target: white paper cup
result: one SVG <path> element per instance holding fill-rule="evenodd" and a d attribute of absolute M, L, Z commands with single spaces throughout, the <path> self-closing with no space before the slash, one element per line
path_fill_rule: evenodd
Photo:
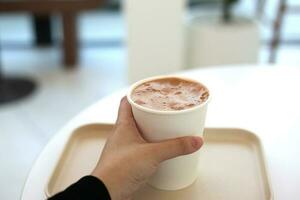
<path fill-rule="evenodd" d="M 207 100 L 203 103 L 194 107 L 187 109 L 175 111 L 160 111 L 144 107 L 135 103 L 131 98 L 131 93 L 136 87 L 145 82 L 163 78 L 178 78 L 193 82 L 199 83 L 198 81 L 183 77 L 177 76 L 156 76 L 139 81 L 132 85 L 127 95 L 128 100 L 132 107 L 134 117 L 138 126 L 142 132 L 145 139 L 150 142 L 156 142 L 169 139 L 186 136 L 203 136 L 204 125 L 206 116 L 207 106 L 210 99 L 210 93 Z M 198 164 L 200 150 L 192 154 L 179 157 L 165 161 L 160 165 L 156 173 L 149 179 L 148 183 L 156 188 L 166 190 L 176 190 L 184 188 L 192 184 L 196 179 L 198 175 Z M 206 86 L 200 83 L 202 85 L 207 89 Z"/>

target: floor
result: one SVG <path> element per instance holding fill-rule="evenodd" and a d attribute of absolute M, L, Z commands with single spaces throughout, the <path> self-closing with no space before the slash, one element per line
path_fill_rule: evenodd
<path fill-rule="evenodd" d="M 27 76 L 33 79 L 38 85 L 36 92 L 30 97 L 23 101 L 12 104 L 0 106 L 0 200 L 15 200 L 19 199 L 25 179 L 35 159 L 54 133 L 81 110 L 106 95 L 126 86 L 126 48 L 123 43 L 125 36 L 123 17 L 119 14 L 108 12 L 94 12 L 81 15 L 79 21 L 80 38 L 82 42 L 80 50 L 80 61 L 77 70 L 66 71 L 62 69 L 59 44 L 49 48 L 31 48 L 32 39 L 29 16 L 25 14 L 13 15 L 0 15 L 0 42 L 2 46 L 1 55 L 2 65 L 7 76 L 14 75 Z M 300 64 L 300 46 L 284 45 L 280 48 L 278 63 L 295 64 Z M 260 62 L 265 63 L 269 54 L 267 45 L 262 45 L 260 56 Z M 293 35 L 297 26 L 293 26 L 298 20 L 292 21 L 287 26 L 288 34 Z M 267 26 L 262 25 L 263 36 L 268 39 Z M 59 30 L 59 22 L 55 26 Z"/>

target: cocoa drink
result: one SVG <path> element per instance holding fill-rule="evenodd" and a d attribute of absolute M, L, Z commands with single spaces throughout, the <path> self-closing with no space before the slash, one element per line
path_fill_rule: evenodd
<path fill-rule="evenodd" d="M 165 111 L 172 111 L 188 109 L 203 103 L 208 99 L 209 95 L 207 88 L 199 83 L 175 77 L 168 78 L 157 79 L 143 83 L 139 85 L 132 91 L 131 96 L 132 100 L 136 103 L 144 107 L 156 110 Z"/>

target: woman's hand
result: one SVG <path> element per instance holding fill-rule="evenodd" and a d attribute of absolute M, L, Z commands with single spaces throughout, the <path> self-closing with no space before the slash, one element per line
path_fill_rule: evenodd
<path fill-rule="evenodd" d="M 130 199 L 135 191 L 139 189 L 156 170 L 161 162 L 175 157 L 192 153 L 198 150 L 202 146 L 203 142 L 201 138 L 192 136 L 163 141 L 158 143 L 150 143 L 144 140 L 141 133 L 138 129 L 132 114 L 131 107 L 125 96 L 121 102 L 117 121 L 114 129 L 108 139 L 98 163 L 92 174 L 102 180 L 105 184 L 111 196 L 112 200 L 125 200 Z"/>

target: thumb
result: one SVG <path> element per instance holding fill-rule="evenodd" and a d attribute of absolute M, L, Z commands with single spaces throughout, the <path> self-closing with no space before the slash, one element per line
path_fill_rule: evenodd
<path fill-rule="evenodd" d="M 156 143 L 152 143 L 152 149 L 151 147 L 152 155 L 155 156 L 155 160 L 156 159 L 160 162 L 173 158 L 184 155 L 190 154 L 195 152 L 200 149 L 200 148 L 203 144 L 203 141 L 201 137 L 191 136 L 187 136 L 185 137 L 184 137 L 173 139 L 168 140 Z"/>

